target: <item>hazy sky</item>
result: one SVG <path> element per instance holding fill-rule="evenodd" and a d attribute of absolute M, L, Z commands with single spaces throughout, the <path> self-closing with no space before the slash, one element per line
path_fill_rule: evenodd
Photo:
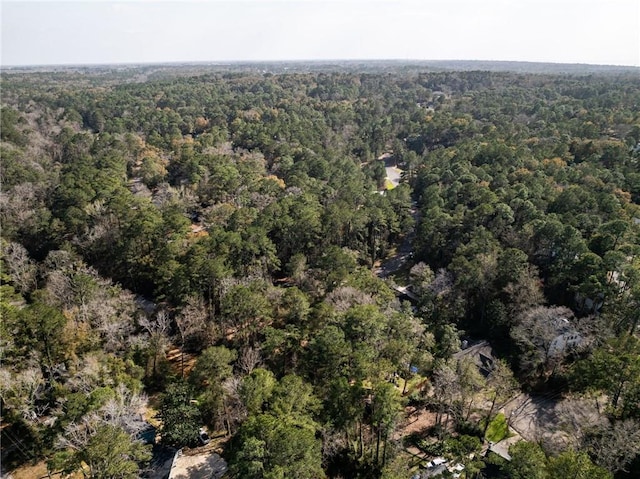
<path fill-rule="evenodd" d="M 444 59 L 511 60 L 630 65 L 640 66 L 640 0 L 245 0 L 173 1 L 141 0 L 124 2 L 102 1 L 1 1 L 1 64 L 12 65 L 194 61 L 330 59 Z"/>

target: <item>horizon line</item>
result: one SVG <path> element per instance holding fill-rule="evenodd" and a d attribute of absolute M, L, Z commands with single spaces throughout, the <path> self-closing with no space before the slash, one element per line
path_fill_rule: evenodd
<path fill-rule="evenodd" d="M 47 67 L 51 68 L 60 67 L 70 68 L 75 67 L 139 66 L 151 66 L 156 65 L 160 66 L 177 65 L 218 65 L 241 64 L 258 64 L 265 63 L 269 64 L 284 63 L 333 63 L 337 62 L 354 63 L 388 62 L 401 63 L 446 63 L 459 62 L 482 63 L 496 63 L 541 64 L 555 65 L 604 67 L 640 69 L 640 65 L 576 62 L 528 60 L 503 60 L 481 59 L 432 59 L 398 58 L 327 58 L 325 59 L 254 59 L 214 60 L 183 60 L 149 61 L 101 62 L 87 62 L 16 64 L 0 64 L 0 69 L 38 68 Z"/>

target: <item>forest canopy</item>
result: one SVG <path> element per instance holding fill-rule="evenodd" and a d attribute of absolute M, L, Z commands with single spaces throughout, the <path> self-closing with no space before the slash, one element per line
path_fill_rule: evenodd
<path fill-rule="evenodd" d="M 229 466 L 230 478 L 321 477 L 410 478 L 436 456 L 445 458 L 452 477 L 566 477 L 634 477 L 640 466 L 640 343 L 640 81 L 637 72 L 614 71 L 566 74 L 428 70 L 414 66 L 343 70 L 314 68 L 272 73 L 256 68 L 108 68 L 2 72 L 0 175 L 2 359 L 1 381 L 3 461 L 7 470 L 45 460 L 50 473 L 82 471 L 87 477 L 139 477 L 153 469 L 151 448 L 140 440 L 150 421 L 159 430 L 162 448 L 196 447 L 206 427 Z M 518 430 L 517 413 L 540 399 L 556 406 L 580 400 L 598 404 L 600 411 L 560 440 L 548 431 Z M 511 462 L 486 451 L 509 433 L 524 439 L 511 447 Z M 479 365 L 473 352 L 484 346 L 487 361 Z M 414 419 L 426 422 L 422 429 L 410 426 Z"/>

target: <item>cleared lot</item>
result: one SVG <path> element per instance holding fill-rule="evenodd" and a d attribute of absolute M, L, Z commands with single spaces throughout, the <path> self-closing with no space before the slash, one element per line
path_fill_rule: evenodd
<path fill-rule="evenodd" d="M 168 479 L 219 479 L 224 475 L 227 469 L 227 464 L 216 452 L 204 452 L 203 453 L 192 455 L 187 455 L 179 454 L 175 459 Z"/>
<path fill-rule="evenodd" d="M 505 416 L 510 422 L 510 426 L 528 441 L 541 441 L 550 446 L 557 448 L 575 446 L 581 438 L 584 430 L 600 423 L 604 420 L 599 408 L 604 402 L 595 398 L 584 398 L 574 397 L 564 398 L 554 394 L 534 396 L 522 393 L 505 405 L 503 409 Z"/>

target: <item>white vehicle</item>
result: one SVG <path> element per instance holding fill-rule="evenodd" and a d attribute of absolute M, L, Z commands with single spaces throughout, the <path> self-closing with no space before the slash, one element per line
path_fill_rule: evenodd
<path fill-rule="evenodd" d="M 210 441 L 209 435 L 207 433 L 204 428 L 200 428 L 199 431 L 198 436 L 199 440 L 202 445 L 207 445 Z"/>
<path fill-rule="evenodd" d="M 448 461 L 447 460 L 441 457 L 437 457 L 427 463 L 427 468 L 433 468 L 440 465 L 444 464 Z"/>

